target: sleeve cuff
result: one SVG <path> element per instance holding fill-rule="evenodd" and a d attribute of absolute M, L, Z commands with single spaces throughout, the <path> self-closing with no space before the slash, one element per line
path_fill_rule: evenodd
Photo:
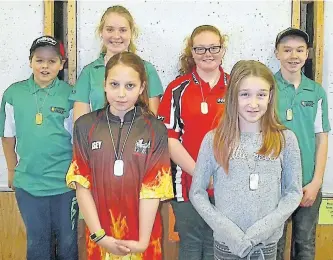
<path fill-rule="evenodd" d="M 71 176 L 66 176 L 66 181 L 67 185 L 69 188 L 76 189 L 76 183 L 78 183 L 85 188 L 90 188 L 90 182 L 84 177 L 80 175 L 73 175 Z"/>
<path fill-rule="evenodd" d="M 9 134 L 7 133 L 0 133 L 0 137 L 8 138 L 12 138 L 16 137 L 16 134 L 14 133 Z"/>
<path fill-rule="evenodd" d="M 315 134 L 322 133 L 328 133 L 332 130 L 330 128 L 326 128 L 322 129 L 323 128 L 315 128 Z"/>
<path fill-rule="evenodd" d="M 170 168 L 167 170 L 161 169 L 158 173 L 154 181 L 147 184 L 143 183 L 141 188 L 140 195 L 140 199 L 159 199 L 162 201 L 174 198 L 173 188 L 172 183 L 172 178 L 170 174 L 171 170 Z"/>
<path fill-rule="evenodd" d="M 163 89 L 160 91 L 156 91 L 156 93 L 153 93 L 149 94 L 149 98 L 151 98 L 158 97 L 158 98 L 162 96 L 163 96 L 164 92 Z"/>
<path fill-rule="evenodd" d="M 169 130 L 168 128 L 167 133 L 168 131 L 168 138 L 173 138 L 178 140 L 179 138 L 179 134 L 180 136 L 179 132 L 175 132 L 174 130 Z"/>
<path fill-rule="evenodd" d="M 80 96 L 72 95 L 74 96 L 70 95 L 68 99 L 71 101 L 76 102 L 80 102 L 88 104 L 90 103 L 89 98 L 88 99 L 79 97 Z"/>
<path fill-rule="evenodd" d="M 66 176 L 66 183 L 69 188 L 76 189 L 76 183 L 78 183 L 85 188 L 89 189 L 91 185 L 88 179 L 85 177 L 76 173 L 78 173 L 78 167 L 76 163 L 76 161 L 73 161 L 70 166 L 68 172 Z"/>

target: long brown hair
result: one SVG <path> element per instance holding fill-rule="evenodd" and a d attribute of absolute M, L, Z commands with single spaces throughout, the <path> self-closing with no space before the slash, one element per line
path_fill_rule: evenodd
<path fill-rule="evenodd" d="M 270 100 L 266 112 L 261 119 L 261 129 L 263 136 L 263 143 L 258 153 L 262 155 L 269 156 L 278 157 L 285 142 L 282 131 L 286 128 L 281 125 L 277 117 L 276 108 L 276 84 L 272 72 L 263 64 L 257 61 L 248 60 L 248 61 L 243 60 L 236 63 L 232 69 L 225 102 L 225 109 L 221 119 L 215 131 L 213 146 L 215 159 L 221 165 L 227 174 L 229 167 L 229 160 L 233 151 L 239 143 L 240 135 L 238 116 L 238 98 L 241 82 L 247 77 L 252 76 L 261 78 L 267 82 L 270 86 Z"/>
<path fill-rule="evenodd" d="M 146 73 L 144 63 L 141 58 L 137 55 L 131 52 L 123 52 L 115 55 L 111 57 L 109 61 L 107 62 L 105 70 L 105 82 L 106 82 L 109 72 L 113 67 L 119 64 L 121 64 L 130 67 L 136 71 L 139 75 L 141 83 L 141 84 L 144 88 L 142 93 L 140 94 L 136 103 L 136 105 L 141 106 L 145 114 L 149 114 L 154 115 L 149 108 L 148 86 Z M 109 105 L 105 94 L 105 102 L 106 106 Z"/>
<path fill-rule="evenodd" d="M 119 5 L 115 5 L 108 8 L 107 9 L 102 16 L 99 24 L 96 30 L 97 34 L 99 35 L 102 33 L 105 23 L 107 16 L 112 13 L 115 13 L 125 18 L 128 22 L 130 27 L 131 33 L 131 38 L 128 50 L 134 53 L 135 53 L 136 49 L 134 42 L 138 35 L 138 31 L 135 25 L 134 19 L 130 12 L 124 7 Z M 106 53 L 106 48 L 102 42 L 102 47 L 101 51 L 102 53 Z"/>
<path fill-rule="evenodd" d="M 195 37 L 199 34 L 203 32 L 211 32 L 217 35 L 220 39 L 220 43 L 223 49 L 224 48 L 226 47 L 227 36 L 226 35 L 222 35 L 218 28 L 214 26 L 210 25 L 202 25 L 195 28 L 192 33 L 189 37 L 185 39 L 185 47 L 179 59 L 180 66 L 179 71 L 180 74 L 186 74 L 192 71 L 195 66 L 195 63 L 192 55 L 193 41 Z"/>

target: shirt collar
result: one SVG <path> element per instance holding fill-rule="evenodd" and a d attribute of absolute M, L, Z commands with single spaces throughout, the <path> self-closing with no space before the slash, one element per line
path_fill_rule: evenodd
<path fill-rule="evenodd" d="M 44 88 L 42 88 L 38 85 L 36 83 L 34 80 L 34 74 L 32 74 L 28 80 L 29 90 L 30 93 L 33 94 L 34 94 L 43 89 L 44 90 L 50 89 L 48 91 L 49 96 L 50 95 L 55 95 L 57 86 L 58 86 L 59 82 L 58 76 L 53 80 L 51 84 Z"/>
<path fill-rule="evenodd" d="M 105 67 L 105 63 L 104 56 L 105 58 L 105 53 L 100 53 L 99 58 L 94 61 L 93 62 L 92 64 L 94 68 L 101 67 L 101 66 Z"/>
<path fill-rule="evenodd" d="M 280 90 L 283 90 L 288 87 L 294 87 L 293 84 L 292 84 L 283 78 L 281 71 L 280 69 L 276 74 L 276 78 L 278 82 L 282 83 L 277 85 Z M 314 91 L 314 86 L 305 75 L 302 71 L 301 73 L 301 82 L 299 88 L 302 89 L 308 90 L 310 91 Z"/>
<path fill-rule="evenodd" d="M 126 113 L 124 117 L 124 123 L 130 123 L 132 120 L 135 113 L 135 119 L 142 115 L 143 112 L 141 107 L 140 106 L 136 106 L 136 114 L 135 111 L 135 108 L 134 108 Z M 118 116 L 114 115 L 106 108 L 110 107 L 108 106 L 103 110 L 106 111 L 107 109 L 109 120 L 112 121 L 117 122 L 121 122 L 120 118 Z"/>
<path fill-rule="evenodd" d="M 223 69 L 222 66 L 219 66 L 220 74 L 219 80 L 217 82 L 214 87 L 216 86 L 225 87 L 227 86 L 228 82 L 228 78 Z M 200 81 L 201 82 L 208 84 L 203 80 L 201 79 L 196 70 L 196 67 L 194 67 L 191 74 L 192 74 L 192 78 L 195 84 L 198 85 L 199 85 Z"/>

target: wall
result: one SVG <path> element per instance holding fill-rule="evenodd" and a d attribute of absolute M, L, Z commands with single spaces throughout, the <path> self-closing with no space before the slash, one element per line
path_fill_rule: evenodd
<path fill-rule="evenodd" d="M 128 8 L 133 15 L 141 31 L 137 41 L 138 53 L 143 58 L 151 62 L 156 66 L 164 87 L 177 76 L 177 63 L 179 55 L 183 47 L 184 38 L 189 35 L 196 26 L 204 24 L 211 24 L 217 26 L 221 31 L 229 36 L 229 43 L 223 66 L 228 73 L 235 62 L 241 59 L 253 59 L 262 61 L 270 67 L 274 73 L 278 70 L 278 62 L 273 54 L 275 38 L 278 32 L 290 26 L 291 20 L 291 1 L 178 1 L 112 1 L 113 5 L 120 4 Z M 100 41 L 95 31 L 98 23 L 105 9 L 110 6 L 109 2 L 97 2 L 93 5 L 88 1 L 79 1 L 77 10 L 78 44 L 78 75 L 85 65 L 97 58 L 100 47 Z M 329 94 L 331 111 L 333 106 L 333 77 L 332 64 L 332 49 L 325 48 L 325 59 L 324 86 Z M 326 46 L 332 46 L 333 39 L 332 30 L 329 34 L 328 24 L 332 24 L 332 2 L 326 1 L 326 33 L 325 38 Z M 327 171 L 323 191 L 328 195 L 333 195 L 333 163 L 328 160 Z M 330 148 L 329 157 L 333 159 L 333 148 Z M 333 147 L 332 133 L 330 135 L 330 146 Z"/>
<path fill-rule="evenodd" d="M 229 35 L 229 46 L 224 62 L 225 71 L 229 72 L 233 64 L 240 59 L 258 59 L 267 64 L 274 72 L 278 69 L 278 64 L 273 54 L 275 36 L 278 31 L 289 26 L 291 14 L 290 1 L 203 1 L 175 1 L 171 0 L 157 1 L 127 1 L 96 2 L 82 1 L 78 2 L 78 73 L 82 70 L 83 66 L 95 59 L 98 55 L 99 45 L 98 37 L 94 37 L 94 30 L 104 10 L 110 3 L 115 4 L 120 3 L 129 8 L 133 14 L 140 29 L 141 34 L 138 40 L 138 53 L 144 58 L 156 65 L 165 87 L 177 75 L 176 62 L 181 49 L 184 37 L 191 33 L 194 27 L 201 24 L 212 24 L 217 26 L 225 33 Z M 0 1 L 0 16 L 1 32 L 0 45 L 3 49 L 0 53 L 0 76 L 2 84 L 0 86 L 0 98 L 5 89 L 12 83 L 27 78 L 31 73 L 28 60 L 30 44 L 34 39 L 42 34 L 43 26 L 43 4 L 41 0 L 28 2 L 20 1 Z M 0 193 L 0 209 L 6 209 L 0 216 L 0 230 L 4 230 L 4 239 L 0 240 L 0 259 L 22 260 L 25 252 L 25 230 L 17 209 L 13 193 Z M 325 33 L 324 72 L 323 85 L 327 91 L 329 100 L 331 124 L 333 124 L 333 50 L 327 46 L 333 46 L 333 32 L 329 26 L 333 21 L 333 2 L 325 1 Z M 317 232 L 319 253 L 317 260 L 328 260 L 333 259 L 332 251 L 329 247 L 332 243 L 332 226 L 321 226 Z M 2 151 L 0 146 L 0 189 L 7 186 L 7 180 L 5 162 Z M 333 137 L 330 133 L 329 155 L 330 159 L 327 164 L 327 173 L 333 174 Z M 326 174 L 324 189 L 333 188 L 333 178 Z"/>
<path fill-rule="evenodd" d="M 164 87 L 177 75 L 177 63 L 179 54 L 183 47 L 183 39 L 189 35 L 196 26 L 204 24 L 211 24 L 217 26 L 225 34 L 229 35 L 229 47 L 224 62 L 225 71 L 229 72 L 235 62 L 241 59 L 258 59 L 267 64 L 275 71 L 277 70 L 277 62 L 274 56 L 274 41 L 277 33 L 290 25 L 291 17 L 291 1 L 285 1 L 178 1 L 113 1 L 111 5 L 121 4 L 129 9 L 138 24 L 141 33 L 137 41 L 138 53 L 143 58 L 153 63 L 156 67 L 162 80 Z M 83 66 L 94 60 L 98 56 L 100 44 L 99 38 L 94 31 L 104 11 L 111 3 L 106 1 L 96 2 L 92 5 L 89 1 L 79 1 L 77 10 L 78 44 L 78 73 L 82 70 Z"/>
<path fill-rule="evenodd" d="M 324 53 L 323 76 L 323 86 L 327 92 L 329 108 L 329 116 L 332 129 L 333 127 L 333 52 L 332 48 L 333 44 L 333 32 L 332 28 L 333 20 L 333 1 L 325 1 L 324 10 L 325 17 L 324 24 Z M 329 150 L 323 189 L 324 195 L 328 195 L 333 198 L 333 131 L 331 131 L 329 135 Z"/>
<path fill-rule="evenodd" d="M 31 73 L 31 70 L 29 66 L 29 50 L 33 40 L 39 36 L 41 36 L 43 31 L 43 1 L 2 1 L 0 5 L 0 17 L 1 31 L 0 44 L 1 48 L 0 57 L 0 76 L 1 80 L 0 91 L 0 99 L 6 88 L 7 88 L 14 82 L 23 80 L 29 77 Z M 7 186 L 7 171 L 2 148 L 0 142 L 0 190 L 4 190 Z"/>
<path fill-rule="evenodd" d="M 189 35 L 195 26 L 202 24 L 214 24 L 229 36 L 228 50 L 224 62 L 225 71 L 229 72 L 235 62 L 240 59 L 257 59 L 267 64 L 274 71 L 278 70 L 278 64 L 273 54 L 274 40 L 276 33 L 289 25 L 291 16 L 290 1 L 276 1 L 272 2 L 254 1 L 192 1 L 168 1 L 112 1 L 113 4 L 121 3 L 129 9 L 135 18 L 140 30 L 140 35 L 137 41 L 138 53 L 156 66 L 163 83 L 164 87 L 177 75 L 177 59 L 182 48 L 184 38 Z M 0 38 L 0 45 L 4 51 L 0 52 L 0 72 L 2 83 L 0 87 L 0 96 L 11 83 L 27 78 L 31 72 L 28 59 L 30 45 L 33 40 L 42 34 L 43 26 L 43 4 L 40 0 L 28 2 L 8 1 L 1 2 L 0 11 L 0 23 L 2 27 L 2 35 L 8 35 Z M 97 2 L 93 5 L 88 1 L 79 1 L 78 6 L 78 73 L 82 70 L 83 66 L 95 59 L 99 50 L 99 40 L 95 33 L 96 26 L 104 10 L 109 6 L 109 2 Z M 324 62 L 323 85 L 327 92 L 330 110 L 330 119 L 333 123 L 333 70 L 332 48 L 325 47 L 324 52 Z M 333 195 L 333 133 L 329 133 L 329 156 L 323 190 L 327 195 Z M 333 2 L 325 1 L 325 46 L 333 46 L 333 33 L 327 25 L 333 23 Z M 7 178 L 6 167 L 2 147 L 0 147 L 0 189 L 4 189 L 7 185 Z"/>

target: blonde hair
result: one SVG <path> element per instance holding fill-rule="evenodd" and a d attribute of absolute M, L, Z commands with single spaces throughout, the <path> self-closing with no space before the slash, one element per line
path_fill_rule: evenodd
<path fill-rule="evenodd" d="M 266 81 L 270 86 L 270 100 L 266 112 L 261 119 L 261 129 L 263 136 L 263 143 L 258 153 L 262 155 L 278 157 L 280 153 L 285 140 L 282 132 L 285 128 L 279 121 L 277 117 L 276 106 L 276 84 L 272 72 L 263 64 L 257 61 L 250 60 L 246 61 L 244 60 L 236 63 L 232 69 L 225 102 L 225 109 L 221 119 L 215 131 L 214 141 L 213 143 L 215 160 L 221 165 L 227 174 L 229 167 L 229 160 L 232 153 L 239 141 L 240 136 L 240 132 L 238 120 L 238 98 L 240 86 L 244 79 L 251 76 L 258 77 Z"/>
<path fill-rule="evenodd" d="M 145 114 L 149 114 L 154 115 L 149 108 L 148 85 L 147 77 L 145 69 L 144 63 L 141 58 L 137 55 L 131 52 L 121 52 L 111 57 L 109 61 L 107 62 L 105 70 L 105 81 L 106 81 L 109 73 L 112 68 L 117 65 L 120 64 L 130 67 L 138 73 L 140 78 L 141 84 L 144 88 L 143 92 L 139 95 L 137 102 L 136 100 L 136 105 L 141 106 Z M 107 99 L 105 94 L 105 99 L 106 107 L 108 104 Z"/>
<path fill-rule="evenodd" d="M 138 35 L 138 30 L 136 27 L 133 16 L 131 14 L 125 7 L 118 5 L 108 7 L 102 16 L 99 24 L 95 32 L 99 35 L 102 33 L 105 23 L 107 16 L 112 13 L 115 13 L 125 18 L 128 22 L 130 27 L 131 33 L 131 38 L 128 50 L 134 53 L 135 53 L 136 49 L 134 42 Z M 102 46 L 101 51 L 102 53 L 106 53 L 106 48 L 102 42 Z"/>
<path fill-rule="evenodd" d="M 211 32 L 216 34 L 220 39 L 220 43 L 223 49 L 224 48 L 226 47 L 227 37 L 226 35 L 222 35 L 218 28 L 214 26 L 210 25 L 202 25 L 195 28 L 190 36 L 185 39 L 185 47 L 179 59 L 180 66 L 179 71 L 180 74 L 186 74 L 192 71 L 195 66 L 195 63 L 192 55 L 193 41 L 195 37 L 199 34 L 203 32 Z"/>

